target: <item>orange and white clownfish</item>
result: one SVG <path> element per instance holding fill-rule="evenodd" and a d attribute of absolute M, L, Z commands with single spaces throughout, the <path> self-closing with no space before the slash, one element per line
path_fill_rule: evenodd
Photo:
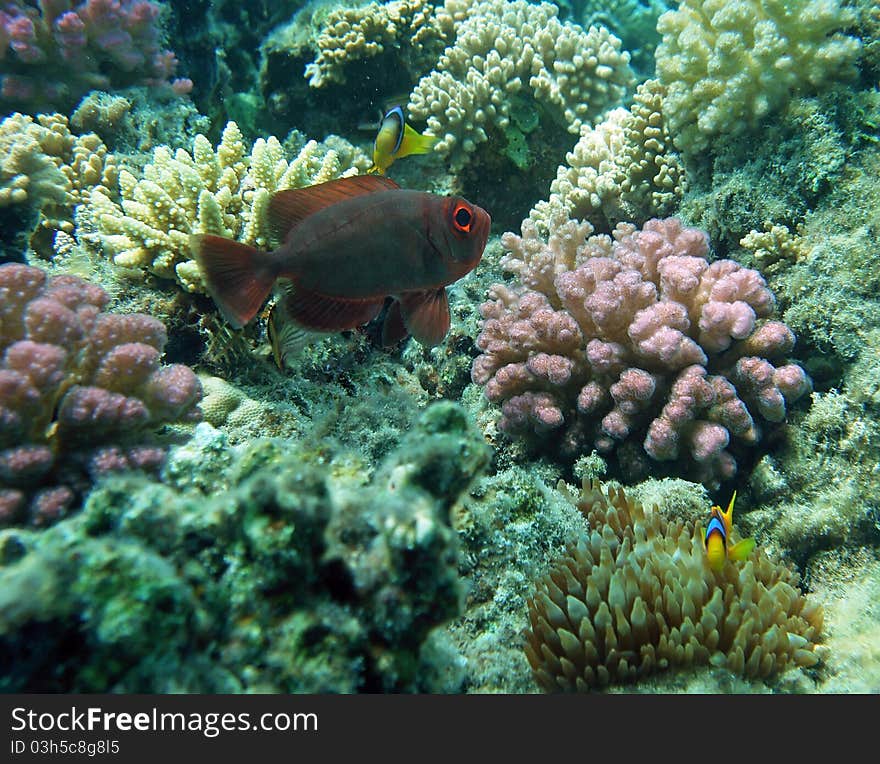
<path fill-rule="evenodd" d="M 423 154 L 429 152 L 437 142 L 437 137 L 427 134 L 419 134 L 416 130 L 406 123 L 403 110 L 400 105 L 396 105 L 385 113 L 378 127 L 378 131 L 374 142 L 373 157 L 373 164 L 367 172 L 372 173 L 384 174 L 388 167 L 397 159 L 413 154 Z"/>
<path fill-rule="evenodd" d="M 730 546 L 730 535 L 732 527 L 732 513 L 736 495 L 735 490 L 726 511 L 722 511 L 720 506 L 716 505 L 712 506 L 710 512 L 710 519 L 705 534 L 704 539 L 709 565 L 715 572 L 720 572 L 723 568 L 726 559 L 741 561 L 747 558 L 754 548 L 756 543 L 754 538 L 743 539 Z"/>

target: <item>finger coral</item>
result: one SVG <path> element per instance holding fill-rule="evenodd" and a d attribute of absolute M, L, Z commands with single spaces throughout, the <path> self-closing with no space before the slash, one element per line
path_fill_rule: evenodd
<path fill-rule="evenodd" d="M 83 94 L 94 88 L 122 87 L 135 84 L 163 85 L 176 92 L 188 92 L 192 86 L 191 81 L 181 79 L 169 82 L 178 64 L 172 52 L 161 48 L 160 5 L 148 0 L 86 0 L 77 4 L 70 0 L 31 2 L 8 0 L 0 11 L 0 102 L 31 111 L 73 106 Z"/>
<path fill-rule="evenodd" d="M 19 264 L 0 265 L 0 519 L 0 526 L 23 521 L 39 524 L 52 523 L 72 505 L 83 471 L 96 475 L 131 467 L 153 467 L 162 462 L 164 451 L 142 440 L 145 432 L 167 422 L 198 420 L 201 387 L 194 373 L 184 365 L 163 366 L 159 361 L 167 339 L 164 324 L 144 314 L 118 315 L 102 312 L 109 298 L 101 288 L 72 276 L 58 276 L 48 279 L 41 269 Z"/>
<path fill-rule="evenodd" d="M 837 0 L 813 0 L 796 4 L 785 0 L 682 0 L 678 8 L 659 17 L 657 28 L 663 39 L 656 52 L 657 77 L 669 88 L 665 108 L 677 146 L 690 154 L 707 148 L 713 136 L 738 133 L 757 126 L 762 118 L 784 106 L 793 93 L 812 92 L 845 76 L 854 76 L 859 41 L 840 31 L 856 18 L 851 10 L 842 8 Z"/>
<path fill-rule="evenodd" d="M 36 235 L 31 242 L 39 248 L 40 233 L 50 238 L 58 230 L 72 235 L 74 228 L 74 208 L 85 200 L 93 189 L 100 187 L 106 192 L 117 182 L 117 170 L 114 159 L 98 136 L 92 132 L 77 137 L 70 131 L 67 118 L 60 114 L 42 114 L 35 118 L 16 112 L 0 122 L 0 207 L 16 207 L 38 218 Z M 28 216 L 20 213 L 19 220 L 26 220 Z M 50 249 L 51 241 L 45 248 Z"/>
<path fill-rule="evenodd" d="M 120 267 L 144 268 L 162 278 L 175 280 L 188 292 L 205 292 L 198 266 L 191 257 L 190 234 L 207 233 L 234 239 L 264 248 L 269 246 L 267 208 L 270 195 L 277 190 L 301 187 L 329 180 L 368 166 L 367 158 L 352 148 L 346 153 L 338 140 L 339 150 L 310 140 L 289 162 L 282 144 L 273 136 L 255 141 L 249 152 L 237 124 L 229 121 L 215 150 L 201 133 L 195 136 L 191 152 L 159 145 L 139 178 L 124 168 L 119 174 L 119 201 L 103 187 L 96 188 L 77 216 L 79 238 L 94 245 Z"/>
<path fill-rule="evenodd" d="M 629 109 L 615 108 L 596 126 L 582 125 L 580 139 L 566 156 L 567 164 L 559 166 L 556 177 L 551 183 L 549 199 L 538 203 L 530 214 L 543 235 L 547 233 L 549 221 L 560 216 L 587 220 L 598 230 L 610 231 L 616 223 L 624 221 L 639 222 L 670 213 L 681 200 L 686 188 L 685 170 L 672 148 L 672 143 L 663 114 L 663 98 L 667 90 L 656 80 L 648 80 L 639 86 Z"/>
<path fill-rule="evenodd" d="M 386 48 L 395 50 L 407 63 L 410 71 L 419 72 L 429 67 L 452 35 L 452 19 L 448 16 L 434 14 L 434 5 L 424 0 L 393 0 L 382 4 L 374 2 L 356 8 L 335 8 L 328 13 L 316 38 L 317 58 L 306 66 L 305 73 L 312 87 L 322 87 L 331 82 L 342 83 L 346 81 L 346 67 L 353 62 L 374 57 L 384 52 Z"/>
<path fill-rule="evenodd" d="M 820 660 L 823 611 L 799 591 L 797 575 L 782 564 L 773 563 L 759 547 L 744 563 L 727 560 L 719 573 L 709 567 L 700 531 L 688 523 L 666 520 L 656 507 L 649 509 L 627 498 L 622 490 L 585 483 L 579 495 L 569 496 L 588 520 L 590 531 L 571 545 L 538 586 L 528 605 L 530 627 L 526 634 L 526 654 L 538 684 L 547 691 L 587 691 L 615 684 L 637 681 L 660 671 L 715 665 L 747 678 L 770 678 L 793 666 L 814 667 Z"/>
<path fill-rule="evenodd" d="M 523 221 L 521 237 L 507 232 L 501 239 L 508 252 L 501 265 L 520 279 L 515 288 L 497 284 L 489 290 L 490 301 L 480 306 L 483 322 L 477 344 L 482 352 L 472 366 L 472 381 L 485 387 L 487 398 L 502 405 L 500 429 L 513 434 L 551 435 L 555 451 L 573 459 L 596 450 L 616 460 L 619 471 L 629 481 L 645 476 L 652 462 L 674 462 L 674 469 L 712 486 L 735 475 L 736 461 L 731 449 L 751 446 L 759 440 L 764 426 L 784 420 L 787 406 L 811 390 L 810 380 L 799 365 L 786 362 L 796 338 L 786 324 L 772 318 L 776 300 L 759 273 L 729 260 L 710 261 L 706 234 L 672 219 L 648 221 L 642 229 L 620 224 L 611 236 L 593 236 L 590 224 L 556 219 L 547 240 L 541 239 L 532 220 Z"/>
<path fill-rule="evenodd" d="M 554 124 L 571 133 L 578 133 L 582 124 L 591 122 L 619 101 L 633 80 L 628 53 L 621 50 L 620 40 L 603 27 L 585 29 L 557 18 L 558 9 L 550 3 L 531 4 L 521 0 L 481 0 L 474 2 L 447 0 L 437 15 L 450 15 L 455 22 L 455 41 L 446 49 L 433 70 L 419 81 L 410 96 L 409 113 L 413 119 L 427 121 L 428 128 L 439 140 L 435 149 L 448 157 L 453 171 L 461 169 L 478 146 L 488 140 L 491 131 L 511 128 L 512 110 L 524 96 L 526 110 L 545 110 Z M 517 129 L 526 130 L 525 119 Z"/>

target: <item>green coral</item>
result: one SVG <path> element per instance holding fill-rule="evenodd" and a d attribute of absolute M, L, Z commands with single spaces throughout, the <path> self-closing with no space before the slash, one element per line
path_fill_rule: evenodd
<path fill-rule="evenodd" d="M 82 513 L 42 533 L 0 533 L 0 641 L 3 690 L 101 691 L 111 687 L 127 692 L 218 691 L 336 692 L 417 689 L 420 647 L 434 627 L 458 614 L 463 594 L 457 568 L 458 546 L 448 519 L 449 509 L 488 463 L 489 451 L 460 408 L 448 402 L 429 407 L 411 432 L 374 472 L 341 451 L 331 463 L 289 442 L 255 441 L 241 449 L 241 459 L 212 467 L 217 480 L 206 498 L 201 484 L 185 479 L 182 488 L 148 482 L 141 476 L 111 478 L 89 496 Z M 181 471 L 170 465 L 165 479 L 181 480 Z M 62 647 L 73 642 L 79 649 L 66 655 Z"/>

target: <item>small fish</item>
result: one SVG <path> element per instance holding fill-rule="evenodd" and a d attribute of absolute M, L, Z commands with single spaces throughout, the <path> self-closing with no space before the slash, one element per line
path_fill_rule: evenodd
<path fill-rule="evenodd" d="M 289 317 L 288 302 L 292 297 L 294 291 L 292 285 L 288 283 L 279 289 L 280 295 L 268 311 L 266 326 L 271 353 L 277 367 L 282 370 L 289 366 L 292 359 L 299 354 L 309 345 L 329 335 L 331 333 L 313 331 L 302 326 Z"/>
<path fill-rule="evenodd" d="M 718 573 L 722 570 L 726 559 L 741 561 L 747 558 L 755 546 L 755 538 L 745 538 L 729 547 L 729 542 L 732 525 L 732 513 L 737 491 L 734 491 L 727 509 L 724 513 L 719 505 L 712 506 L 710 512 L 710 518 L 704 537 L 708 560 L 711 568 Z"/>
<path fill-rule="evenodd" d="M 384 174 L 388 167 L 397 159 L 413 154 L 423 154 L 429 152 L 437 142 L 437 137 L 427 134 L 420 134 L 416 130 L 406 123 L 402 107 L 398 105 L 388 110 L 382 117 L 374 143 L 373 156 L 373 164 L 367 172 L 372 173 Z"/>
<path fill-rule="evenodd" d="M 253 319 L 279 279 L 291 281 L 289 295 L 284 298 L 285 318 L 311 331 L 332 332 L 356 328 L 378 316 L 387 297 L 394 297 L 385 317 L 382 332 L 383 345 L 392 345 L 410 334 L 427 347 L 440 343 L 448 331 L 451 319 L 445 287 L 466 275 L 478 265 L 488 238 L 491 219 L 486 211 L 460 197 L 449 197 L 402 188 L 386 177 L 364 175 L 342 178 L 310 187 L 277 192 L 270 199 L 267 212 L 270 230 L 282 244 L 271 253 L 215 235 L 193 235 L 189 241 L 210 293 L 225 319 L 237 329 Z"/>

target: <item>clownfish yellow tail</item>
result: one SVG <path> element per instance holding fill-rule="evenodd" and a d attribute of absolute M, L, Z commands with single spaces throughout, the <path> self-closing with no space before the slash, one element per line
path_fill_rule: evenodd
<path fill-rule="evenodd" d="M 404 124 L 404 135 L 397 153 L 399 157 L 415 154 L 424 154 L 430 152 L 438 141 L 438 137 L 427 134 L 420 134 L 408 124 Z"/>
<path fill-rule="evenodd" d="M 756 542 L 754 538 L 747 538 L 741 540 L 729 548 L 727 554 L 729 559 L 736 561 L 741 561 L 746 560 L 756 546 Z"/>
<path fill-rule="evenodd" d="M 735 489 L 726 510 L 722 512 L 719 506 L 717 508 L 718 512 L 724 522 L 727 533 L 729 534 L 732 526 L 732 516 L 736 495 Z"/>

